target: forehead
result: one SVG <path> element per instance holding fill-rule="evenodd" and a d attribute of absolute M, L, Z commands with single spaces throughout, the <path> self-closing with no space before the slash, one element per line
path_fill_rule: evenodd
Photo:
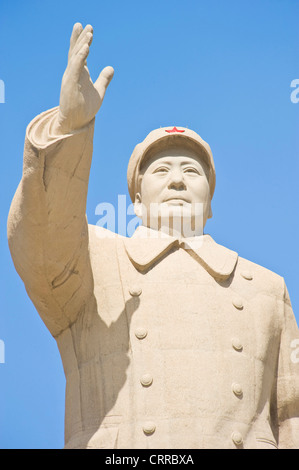
<path fill-rule="evenodd" d="M 149 167 L 155 166 L 163 162 L 170 164 L 178 162 L 181 164 L 187 163 L 202 166 L 206 171 L 207 165 L 204 158 L 192 149 L 189 149 L 184 146 L 177 146 L 169 147 L 165 149 L 155 150 L 148 154 L 142 163 L 140 171 L 143 175 Z"/>

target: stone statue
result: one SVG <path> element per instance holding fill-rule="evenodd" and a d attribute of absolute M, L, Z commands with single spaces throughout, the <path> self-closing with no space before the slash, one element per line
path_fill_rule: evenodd
<path fill-rule="evenodd" d="M 215 186 L 215 170 L 211 148 L 192 130 L 172 126 L 154 130 L 135 148 L 128 165 L 128 187 L 137 214 L 143 221 L 131 238 L 114 234 L 103 228 L 88 225 L 85 215 L 89 173 L 92 155 L 94 120 L 113 74 L 112 67 L 105 67 L 94 84 L 91 80 L 86 63 L 93 35 L 92 27 L 76 23 L 72 33 L 67 67 L 63 77 L 59 106 L 37 116 L 28 126 L 25 141 L 23 176 L 11 206 L 8 223 L 8 240 L 15 266 L 24 283 L 29 296 L 47 327 L 56 340 L 62 359 L 66 380 L 65 448 L 146 448 L 150 449 L 217 448 L 299 448 L 299 393 L 298 366 L 292 358 L 293 346 L 299 337 L 296 323 L 283 277 L 240 257 L 236 253 L 218 244 L 201 230 L 211 214 L 211 202 Z M 178 222 L 189 222 L 188 232 L 178 229 Z"/>

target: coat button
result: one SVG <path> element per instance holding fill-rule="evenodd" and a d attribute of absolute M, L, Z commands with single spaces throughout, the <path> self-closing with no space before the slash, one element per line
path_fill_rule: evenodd
<path fill-rule="evenodd" d="M 132 297 L 133 296 L 140 296 L 142 292 L 142 290 L 140 286 L 134 285 L 129 289 L 129 292 Z"/>
<path fill-rule="evenodd" d="M 242 271 L 241 274 L 242 277 L 247 280 L 252 280 L 253 278 L 253 276 L 251 272 L 249 271 Z"/>
<path fill-rule="evenodd" d="M 153 381 L 153 377 L 149 374 L 145 374 L 141 377 L 140 381 L 143 386 L 147 387 L 151 385 Z"/>
<path fill-rule="evenodd" d="M 136 328 L 135 332 L 135 336 L 139 339 L 144 339 L 147 335 L 147 331 L 146 329 L 142 327 L 137 327 L 139 328 Z"/>
<path fill-rule="evenodd" d="M 237 445 L 241 445 L 243 443 L 243 439 L 242 435 L 239 432 L 235 431 L 237 432 L 233 432 L 231 437 L 233 442 Z"/>
<path fill-rule="evenodd" d="M 241 397 L 243 394 L 242 388 L 240 384 L 236 383 L 233 383 L 232 386 L 232 390 L 235 395 L 239 397 Z"/>
<path fill-rule="evenodd" d="M 242 351 L 243 347 L 239 339 L 237 338 L 233 338 L 232 341 L 232 345 L 234 349 L 238 351 Z"/>
<path fill-rule="evenodd" d="M 233 305 L 238 309 L 243 309 L 243 304 L 242 299 L 238 297 L 234 297 L 232 301 Z"/>
<path fill-rule="evenodd" d="M 155 423 L 149 421 L 145 423 L 144 422 L 143 429 L 144 433 L 148 435 L 155 433 L 156 427 Z"/>

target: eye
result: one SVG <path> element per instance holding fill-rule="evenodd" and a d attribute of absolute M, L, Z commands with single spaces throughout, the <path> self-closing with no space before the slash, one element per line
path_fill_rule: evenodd
<path fill-rule="evenodd" d="M 201 173 L 194 167 L 188 167 L 184 168 L 184 173 L 195 174 L 196 174 L 200 175 Z"/>
<path fill-rule="evenodd" d="M 170 170 L 168 168 L 163 166 L 164 167 L 159 167 L 154 170 L 153 173 L 159 173 L 164 174 L 162 173 L 166 173 Z"/>

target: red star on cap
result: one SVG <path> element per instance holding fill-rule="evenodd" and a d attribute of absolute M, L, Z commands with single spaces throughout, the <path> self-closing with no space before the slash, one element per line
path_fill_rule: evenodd
<path fill-rule="evenodd" d="M 186 131 L 184 130 L 179 130 L 175 127 L 172 128 L 174 129 L 169 130 L 165 129 L 165 132 L 172 133 L 178 132 L 181 133 Z"/>

